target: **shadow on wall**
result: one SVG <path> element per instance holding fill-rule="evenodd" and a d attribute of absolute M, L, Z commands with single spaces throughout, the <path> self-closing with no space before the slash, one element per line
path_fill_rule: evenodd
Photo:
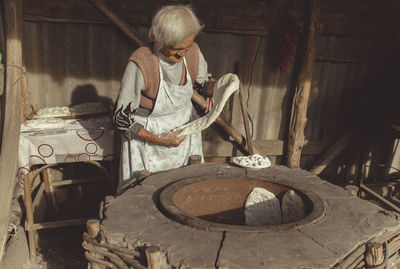
<path fill-rule="evenodd" d="M 92 84 L 86 84 L 82 85 L 76 86 L 71 95 L 70 102 L 70 106 L 71 106 L 83 103 L 95 102 L 99 102 L 105 105 L 106 107 L 111 109 L 113 104 L 113 100 L 111 98 L 98 95 L 98 93 L 94 85 Z"/>

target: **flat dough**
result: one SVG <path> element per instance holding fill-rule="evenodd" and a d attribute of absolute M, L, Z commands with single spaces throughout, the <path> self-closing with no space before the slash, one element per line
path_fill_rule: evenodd
<path fill-rule="evenodd" d="M 235 92 L 239 90 L 239 86 L 240 82 L 238 76 L 231 73 L 229 73 L 224 75 L 216 81 L 214 88 L 214 105 L 212 109 L 209 113 L 202 117 L 178 128 L 175 130 L 183 130 L 180 134 L 180 136 L 186 135 L 190 135 L 201 131 L 209 127 L 218 117 L 222 111 L 227 101 L 231 95 Z"/>
<path fill-rule="evenodd" d="M 265 226 L 278 225 L 282 224 L 282 219 L 281 215 L 280 202 L 273 193 L 263 188 L 254 187 L 246 199 L 244 208 L 245 222 L 247 226 Z"/>
<path fill-rule="evenodd" d="M 55 106 L 57 107 L 49 107 L 43 108 L 38 111 L 34 117 L 34 119 L 43 118 L 48 118 L 66 116 L 70 116 L 71 114 L 70 108 L 68 107 L 61 107 Z"/>
<path fill-rule="evenodd" d="M 64 119 L 58 118 L 38 118 L 40 119 L 35 119 L 29 120 L 25 122 L 24 123 L 25 126 L 30 128 L 37 129 L 43 129 L 56 128 L 60 128 L 66 125 L 66 121 Z"/>
<path fill-rule="evenodd" d="M 38 111 L 34 117 L 34 119 L 48 118 L 59 117 L 74 116 L 78 116 L 94 114 L 106 112 L 109 110 L 103 103 L 97 102 L 87 102 L 89 103 L 84 103 L 76 105 L 69 107 L 64 106 L 62 107 L 54 106 L 56 107 L 49 107 L 43 108 Z"/>
<path fill-rule="evenodd" d="M 289 223 L 293 222 L 298 221 L 305 217 L 306 212 L 306 208 L 305 204 L 303 200 L 294 190 L 290 189 L 291 190 L 286 191 L 282 199 L 282 213 L 283 223 Z"/>

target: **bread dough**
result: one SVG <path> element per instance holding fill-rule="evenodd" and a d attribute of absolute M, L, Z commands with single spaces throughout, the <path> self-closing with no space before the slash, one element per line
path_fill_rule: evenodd
<path fill-rule="evenodd" d="M 61 117 L 72 116 L 87 115 L 100 113 L 108 111 L 107 107 L 103 104 L 98 102 L 87 102 L 89 103 L 84 103 L 72 106 L 73 107 L 65 107 L 67 106 L 59 107 L 60 106 L 42 108 L 38 111 L 34 117 L 34 119 L 47 118 Z"/>
<path fill-rule="evenodd" d="M 254 187 L 246 199 L 245 204 L 244 212 L 245 218 L 245 222 L 247 226 L 257 226 L 276 225 L 280 225 L 282 222 L 280 203 L 279 201 L 273 193 L 263 188 Z"/>
<path fill-rule="evenodd" d="M 306 208 L 303 200 L 294 190 L 290 189 L 290 190 L 286 191 L 282 199 L 282 213 L 283 223 L 289 223 L 294 222 L 300 220 L 305 216 L 306 212 Z"/>
<path fill-rule="evenodd" d="M 245 156 L 241 156 L 233 158 L 232 162 L 240 166 L 248 168 L 253 168 L 257 169 L 264 168 L 271 166 L 271 163 L 268 157 L 261 157 L 263 156 L 256 154 L 252 154 L 254 155 Z"/>
<path fill-rule="evenodd" d="M 43 118 L 49 118 L 65 116 L 70 116 L 71 114 L 70 108 L 68 107 L 61 107 L 55 106 L 57 107 L 49 107 L 43 108 L 38 111 L 34 117 L 34 119 Z"/>
<path fill-rule="evenodd" d="M 202 117 L 178 128 L 175 130 L 182 130 L 179 136 L 186 135 L 190 135 L 201 131 L 207 128 L 215 121 L 222 111 L 225 104 L 231 95 L 235 92 L 239 90 L 239 86 L 240 82 L 237 75 L 230 73 L 224 75 L 216 81 L 214 88 L 214 105 L 212 109 L 209 113 Z"/>
<path fill-rule="evenodd" d="M 24 123 L 25 126 L 30 128 L 37 129 L 45 129 L 56 128 L 60 128 L 66 125 L 66 121 L 64 119 L 58 118 L 38 118 L 40 119 L 35 119 L 29 120 L 25 122 Z"/>

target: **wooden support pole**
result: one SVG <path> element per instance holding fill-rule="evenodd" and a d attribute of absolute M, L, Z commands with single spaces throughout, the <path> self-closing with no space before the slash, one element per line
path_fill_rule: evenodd
<path fill-rule="evenodd" d="M 341 137 L 335 142 L 324 152 L 320 158 L 314 165 L 309 171 L 317 175 L 321 173 L 336 156 L 351 142 L 352 133 L 351 135 L 350 131 L 346 131 L 344 135 Z"/>
<path fill-rule="evenodd" d="M 255 59 L 258 47 L 261 41 L 261 37 L 257 36 L 251 36 L 245 40 L 243 46 L 245 49 L 241 50 L 245 52 L 242 56 L 241 62 L 241 66 L 239 74 L 241 82 L 239 92 L 239 99 L 245 130 L 247 145 L 249 154 L 251 155 L 255 153 L 260 154 L 260 152 L 255 149 L 252 143 L 251 133 L 250 126 L 250 120 L 247 108 L 247 106 L 249 95 L 249 91 L 251 80 L 251 76 L 253 65 L 256 59 Z"/>
<path fill-rule="evenodd" d="M 87 0 L 94 4 L 101 11 L 128 36 L 131 40 L 135 42 L 136 45 L 140 46 L 144 43 L 137 39 L 132 28 L 120 17 L 113 11 L 109 8 L 107 6 L 102 0 Z M 247 152 L 250 152 L 247 145 L 246 140 L 242 134 L 236 130 L 228 123 L 219 116 L 215 122 L 222 128 Z M 199 105 L 203 110 L 206 106 L 206 100 L 200 95 L 194 91 L 193 93 L 192 100 Z"/>
<path fill-rule="evenodd" d="M 295 93 L 293 99 L 287 146 L 286 162 L 288 167 L 299 167 L 300 163 L 301 154 L 304 142 L 304 131 L 307 121 L 307 109 L 311 85 L 312 76 L 316 52 L 316 47 L 315 42 L 317 29 L 316 29 L 319 18 L 319 0 L 310 0 L 310 11 L 304 56 L 296 84 Z"/>
<path fill-rule="evenodd" d="M 8 231 L 7 233 L 9 219 L 9 215 L 15 182 L 18 154 L 20 129 L 21 107 L 22 102 L 21 100 L 22 78 L 23 74 L 22 67 L 22 27 L 23 23 L 22 8 L 22 0 L 2 0 L 5 27 L 6 43 L 6 66 L 5 64 L 6 76 L 3 107 L 1 109 L 4 113 L 2 116 L 4 120 L 1 137 L 0 168 L 0 204 L 2 209 L 0 211 L 0 263 L 3 257 Z"/>
<path fill-rule="evenodd" d="M 160 264 L 161 260 L 161 252 L 159 248 L 160 247 L 147 247 L 145 251 L 147 259 L 148 265 L 148 269 L 159 269 L 161 268 Z"/>
<path fill-rule="evenodd" d="M 88 235 L 90 239 L 95 240 L 100 230 L 100 221 L 96 219 L 88 219 L 86 223 L 87 235 Z M 96 260 L 95 261 L 88 259 L 91 265 L 91 269 L 101 269 L 108 268 L 103 265 L 97 261 L 102 261 L 104 260 L 104 256 L 98 253 L 89 253 L 94 256 L 92 257 Z"/>

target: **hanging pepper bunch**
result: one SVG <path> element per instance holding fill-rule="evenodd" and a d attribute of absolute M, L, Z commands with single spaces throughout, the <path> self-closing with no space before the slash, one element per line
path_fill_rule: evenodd
<path fill-rule="evenodd" d="M 278 37 L 278 43 L 277 47 L 278 49 L 278 53 L 276 58 L 276 62 L 277 66 L 281 72 L 286 72 L 289 62 L 294 63 L 294 58 L 296 46 L 296 36 L 300 33 L 301 29 L 296 23 L 291 21 L 286 20 L 277 25 L 272 27 L 272 31 L 276 33 Z"/>

